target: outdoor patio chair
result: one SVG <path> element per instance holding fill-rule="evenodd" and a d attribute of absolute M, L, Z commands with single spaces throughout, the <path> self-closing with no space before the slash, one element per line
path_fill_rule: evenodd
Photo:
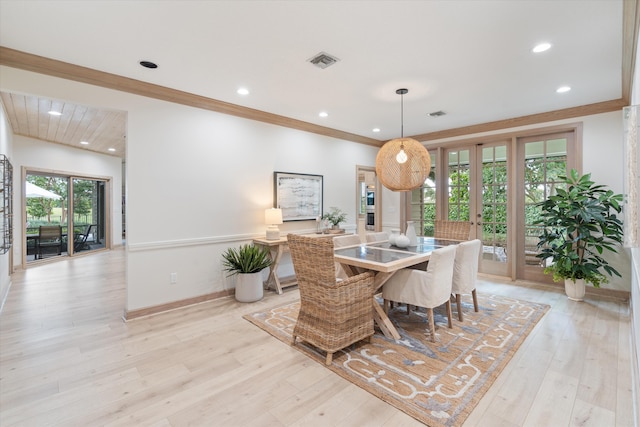
<path fill-rule="evenodd" d="M 291 345 L 295 345 L 298 338 L 326 352 L 326 364 L 330 366 L 334 353 L 352 344 L 364 339 L 369 339 L 374 333 L 373 306 L 373 273 L 367 272 L 338 281 L 336 278 L 333 239 L 311 237 L 289 234 L 287 238 L 300 293 L 300 308 L 297 321 L 293 330 Z"/>
<path fill-rule="evenodd" d="M 87 225 L 86 229 L 83 233 L 79 233 L 74 236 L 74 252 L 80 252 L 78 251 L 89 249 L 88 239 L 91 234 L 91 231 L 94 225 Z"/>
<path fill-rule="evenodd" d="M 54 226 L 40 226 L 38 238 L 36 246 L 36 258 L 42 259 L 45 254 L 54 253 L 57 255 L 61 255 L 63 242 L 62 239 L 62 227 L 58 225 Z"/>

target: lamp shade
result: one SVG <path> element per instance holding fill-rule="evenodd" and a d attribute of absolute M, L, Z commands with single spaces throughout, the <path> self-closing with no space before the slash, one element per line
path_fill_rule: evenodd
<path fill-rule="evenodd" d="M 271 208 L 265 210 L 265 223 L 269 225 L 278 225 L 283 223 L 282 210 L 278 208 Z"/>
<path fill-rule="evenodd" d="M 420 143 L 416 140 L 411 138 L 398 138 L 389 141 L 382 146 L 377 155 L 376 160 L 376 174 L 381 183 L 387 188 L 393 191 L 411 191 L 423 185 L 430 172 L 431 164 L 431 159 L 427 149 Z"/>

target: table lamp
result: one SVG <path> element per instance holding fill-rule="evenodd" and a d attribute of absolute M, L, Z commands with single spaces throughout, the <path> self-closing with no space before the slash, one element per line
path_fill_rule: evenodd
<path fill-rule="evenodd" d="M 271 208 L 265 210 L 265 222 L 268 226 L 266 232 L 266 240 L 278 240 L 280 237 L 280 232 L 278 228 L 278 225 L 283 223 L 282 210 L 278 208 Z"/>

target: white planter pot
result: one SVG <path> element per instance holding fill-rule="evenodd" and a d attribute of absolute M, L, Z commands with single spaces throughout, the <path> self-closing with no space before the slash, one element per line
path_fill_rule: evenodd
<path fill-rule="evenodd" d="M 262 272 L 256 272 L 258 273 L 238 274 L 236 276 L 235 297 L 238 302 L 253 302 L 261 300 L 264 294 L 263 289 Z"/>
<path fill-rule="evenodd" d="M 585 284 L 583 279 L 578 279 L 574 282 L 573 280 L 569 279 L 565 279 L 565 291 L 567 296 L 570 300 L 577 301 L 583 301 L 585 294 Z"/>

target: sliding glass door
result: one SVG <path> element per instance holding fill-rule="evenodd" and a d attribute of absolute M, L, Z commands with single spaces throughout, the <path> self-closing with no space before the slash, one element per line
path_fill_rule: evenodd
<path fill-rule="evenodd" d="M 99 178 L 69 176 L 37 171 L 26 171 L 25 178 L 26 197 L 24 203 L 25 218 L 23 264 L 35 262 L 42 260 L 74 255 L 107 248 L 109 215 L 108 202 L 108 180 Z"/>
<path fill-rule="evenodd" d="M 106 220 L 105 197 L 106 186 L 103 180 L 73 178 L 72 182 L 73 198 L 73 221 L 74 239 L 72 251 L 75 253 L 100 249 L 105 248 L 105 224 Z"/>
<path fill-rule="evenodd" d="M 26 175 L 24 209 L 26 216 L 24 235 L 25 260 L 31 262 L 47 258 L 64 256 L 68 254 L 67 236 L 68 232 L 68 204 L 69 182 L 67 177 L 48 174 L 29 173 Z"/>

